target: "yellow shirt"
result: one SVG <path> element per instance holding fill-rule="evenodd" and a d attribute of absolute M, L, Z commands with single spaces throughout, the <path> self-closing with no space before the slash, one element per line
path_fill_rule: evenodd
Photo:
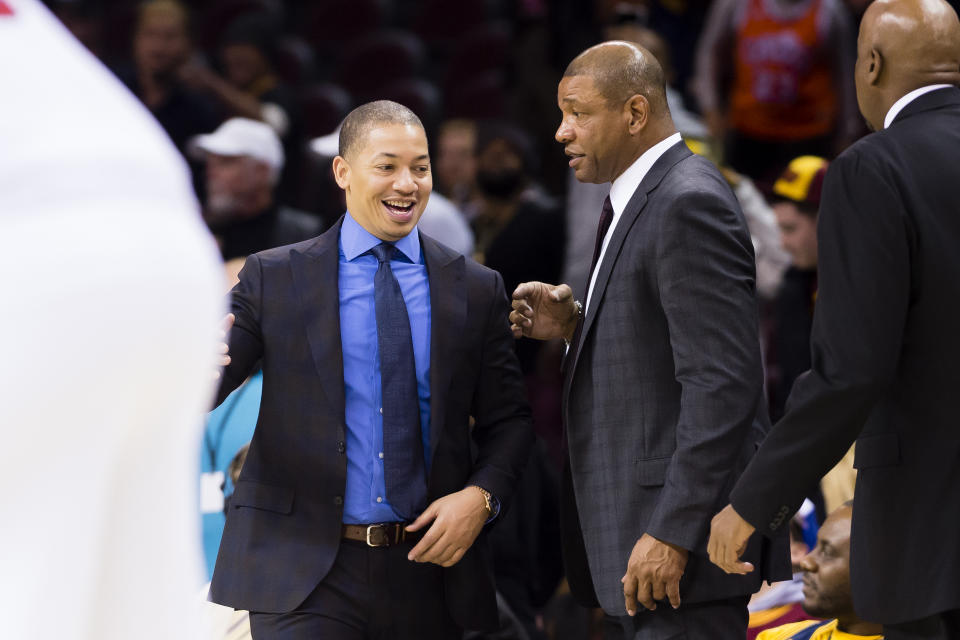
<path fill-rule="evenodd" d="M 818 628 L 809 636 L 809 640 L 883 640 L 883 635 L 859 635 L 847 633 L 837 629 L 837 620 L 832 620 Z M 791 640 L 796 634 L 810 627 L 822 624 L 821 621 L 801 621 L 762 631 L 756 636 L 756 640 Z"/>

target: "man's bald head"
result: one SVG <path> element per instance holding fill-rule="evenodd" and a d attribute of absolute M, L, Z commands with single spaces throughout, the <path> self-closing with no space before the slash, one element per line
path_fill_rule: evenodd
<path fill-rule="evenodd" d="M 874 129 L 881 128 L 887 111 L 897 99 L 914 89 L 933 84 L 947 84 L 960 85 L 960 22 L 954 9 L 944 0 L 876 0 L 868 8 L 861 22 L 856 73 L 858 99 L 862 113 Z"/>
<path fill-rule="evenodd" d="M 643 95 L 650 104 L 651 110 L 656 114 L 662 114 L 667 112 L 665 77 L 663 69 L 655 56 L 639 45 L 624 41 L 611 41 L 596 45 L 584 51 L 571 62 L 564 73 L 564 77 L 585 76 L 592 78 L 595 86 L 610 107 L 619 106 L 634 95 Z"/>
<path fill-rule="evenodd" d="M 424 129 L 422 122 L 412 110 L 398 103 L 387 100 L 378 100 L 361 105 L 350 112 L 342 123 L 339 138 L 339 155 L 345 158 L 352 152 L 361 147 L 370 131 L 378 126 L 387 125 L 409 125 L 420 129 Z"/>

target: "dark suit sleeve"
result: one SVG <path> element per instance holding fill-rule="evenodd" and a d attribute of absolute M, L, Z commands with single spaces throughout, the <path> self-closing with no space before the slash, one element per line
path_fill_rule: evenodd
<path fill-rule="evenodd" d="M 475 419 L 473 437 L 478 447 L 478 456 L 468 484 L 480 486 L 492 493 L 501 502 L 501 513 L 506 509 L 520 476 L 527 464 L 534 440 L 531 424 L 530 410 L 526 400 L 524 383 L 515 351 L 508 315 L 510 307 L 500 275 L 491 271 L 490 304 L 486 321 L 482 359 L 472 412 Z"/>
<path fill-rule="evenodd" d="M 229 336 L 229 354 L 232 362 L 224 369 L 220 386 L 216 398 L 216 406 L 222 403 L 230 393 L 245 381 L 262 355 L 263 345 L 260 327 L 260 313 L 262 297 L 262 283 L 261 262 L 255 254 L 247 258 L 239 276 L 239 282 L 231 291 L 231 311 L 235 316 L 235 321 Z"/>
<path fill-rule="evenodd" d="M 732 493 L 731 502 L 738 513 L 764 534 L 772 534 L 794 513 L 812 486 L 839 461 L 859 434 L 874 404 L 895 377 L 910 298 L 910 261 L 909 228 L 893 185 L 897 177 L 858 149 L 851 149 L 832 164 L 827 174 L 818 225 L 819 287 L 811 337 L 812 369 L 797 379 L 787 403 L 786 414 L 773 428 Z"/>
<path fill-rule="evenodd" d="M 762 398 L 762 379 L 755 294 L 755 268 L 751 240 L 731 194 L 728 199 L 711 192 L 694 191 L 684 194 L 664 216 L 659 233 L 656 269 L 660 300 L 667 322 L 675 365 L 675 377 L 681 388 L 680 410 L 676 430 L 676 448 L 669 465 L 664 484 L 648 526 L 647 534 L 691 550 L 705 542 L 709 522 L 725 492 Z"/>

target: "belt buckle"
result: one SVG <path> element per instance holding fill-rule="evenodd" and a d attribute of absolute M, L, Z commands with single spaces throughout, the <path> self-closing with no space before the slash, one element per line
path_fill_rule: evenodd
<path fill-rule="evenodd" d="M 366 544 L 370 547 L 384 547 L 389 546 L 389 540 L 383 525 L 379 524 L 372 524 L 367 526 L 366 531 Z M 374 530 L 380 534 L 380 541 L 373 541 L 371 534 Z"/>

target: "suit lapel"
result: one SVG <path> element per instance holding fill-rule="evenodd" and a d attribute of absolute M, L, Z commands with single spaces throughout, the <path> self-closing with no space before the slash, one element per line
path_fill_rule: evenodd
<path fill-rule="evenodd" d="M 430 238 L 421 234 L 421 243 L 429 281 L 431 312 L 430 389 L 431 396 L 430 447 L 431 460 L 435 454 L 445 421 L 446 400 L 456 359 L 454 355 L 458 348 L 466 318 L 467 305 L 465 279 L 465 261 L 463 256 L 452 252 Z"/>
<path fill-rule="evenodd" d="M 654 189 L 673 166 L 685 158 L 692 155 L 685 142 L 681 141 L 667 150 L 654 164 L 644 177 L 619 219 L 607 247 L 602 260 L 597 266 L 597 277 L 590 298 L 590 306 L 585 311 L 584 326 L 570 368 L 571 378 L 589 333 L 593 325 L 616 261 L 632 226 L 644 209 L 648 200 L 648 193 Z"/>
<path fill-rule="evenodd" d="M 343 375 L 342 343 L 340 337 L 340 308 L 338 278 L 339 262 L 338 240 L 343 217 L 332 228 L 317 238 L 316 242 L 303 251 L 291 250 L 291 272 L 301 316 L 305 325 L 307 337 L 317 373 L 320 379 L 320 386 L 341 422 L 345 419 L 345 391 Z"/>

